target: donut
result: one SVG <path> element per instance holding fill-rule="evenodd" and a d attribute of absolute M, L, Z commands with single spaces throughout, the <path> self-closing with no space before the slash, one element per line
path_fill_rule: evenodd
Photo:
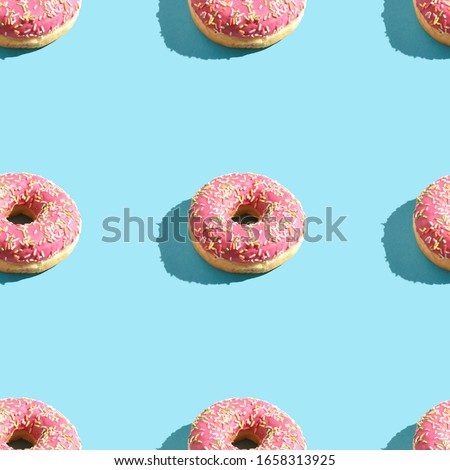
<path fill-rule="evenodd" d="M 436 40 L 446 45 L 450 45 L 450 2 L 447 0 L 430 0 L 426 1 L 422 0 L 413 0 L 414 9 L 419 22 L 427 33 Z"/>
<path fill-rule="evenodd" d="M 0 400 L 0 450 L 14 450 L 13 442 L 20 440 L 30 443 L 30 450 L 77 450 L 81 449 L 80 441 L 75 428 L 63 415 L 50 406 L 39 401 L 27 398 L 9 398 Z"/>
<path fill-rule="evenodd" d="M 64 191 L 51 182 L 39 176 L 26 173 L 0 175 L 0 272 L 13 273 L 40 273 L 56 265 L 68 256 L 73 250 L 78 241 L 81 228 L 81 220 L 76 205 Z M 30 223 L 24 224 L 15 224 L 9 219 L 22 214 L 30 219 Z"/>
<path fill-rule="evenodd" d="M 277 267 L 293 256 L 298 250 L 304 238 L 305 222 L 306 218 L 299 201 L 287 190 L 278 183 L 264 176 L 252 173 L 234 173 L 218 177 L 202 187 L 193 197 L 188 216 L 188 230 L 195 249 L 203 259 L 216 268 L 233 273 L 264 273 Z"/>
<path fill-rule="evenodd" d="M 42 47 L 56 40 L 72 28 L 78 16 L 79 10 L 81 6 L 81 0 L 8 0 L 4 1 L 0 1 L 0 47 L 17 48 L 37 48 Z"/>
<path fill-rule="evenodd" d="M 306 443 L 300 428 L 288 415 L 275 406 L 264 401 L 252 398 L 232 398 L 214 404 L 199 415 L 192 424 L 188 442 L 188 450 L 239 450 L 234 444 L 243 440 L 248 440 L 257 445 L 257 450 L 306 450 Z"/>
<path fill-rule="evenodd" d="M 307 0 L 235 0 L 231 1 L 217 0 L 188 0 L 190 11 L 194 22 L 201 32 L 211 40 L 224 46 L 235 48 L 262 48 L 267 47 L 281 40 L 293 31 L 299 24 L 303 16 Z"/>
<path fill-rule="evenodd" d="M 444 401 L 433 408 L 424 415 L 417 424 L 413 442 L 413 450 L 450 450 L 450 401 Z"/>
<path fill-rule="evenodd" d="M 450 270 L 450 176 L 444 176 L 427 187 L 420 195 L 417 199 L 413 219 L 413 227 L 417 243 L 422 251 L 428 259 L 438 266 L 446 270 Z"/>

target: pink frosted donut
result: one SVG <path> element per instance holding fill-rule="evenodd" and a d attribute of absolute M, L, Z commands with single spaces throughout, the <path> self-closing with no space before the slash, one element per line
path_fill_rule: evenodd
<path fill-rule="evenodd" d="M 12 443 L 20 439 L 26 441 L 32 446 L 30 450 L 79 450 L 81 447 L 80 440 L 74 427 L 64 416 L 53 408 L 39 401 L 26 398 L 14 399 L 16 398 L 0 399 L 0 450 L 13 450 Z"/>
<path fill-rule="evenodd" d="M 413 450 L 450 450 L 450 401 L 444 401 L 433 408 L 424 415 L 416 425 L 416 430 L 413 442 Z"/>
<path fill-rule="evenodd" d="M 446 45 L 450 45 L 450 4 L 448 0 L 413 0 L 413 3 L 417 17 L 419 22 L 426 32 L 436 40 Z"/>
<path fill-rule="evenodd" d="M 215 403 L 199 415 L 192 425 L 188 443 L 190 450 L 238 450 L 233 444 L 245 439 L 252 441 L 257 445 L 257 450 L 276 450 L 280 449 L 293 450 L 306 450 L 306 444 L 300 428 L 288 415 L 275 406 L 264 401 L 251 398 L 234 398 Z"/>
<path fill-rule="evenodd" d="M 302 19 L 307 0 L 235 0 L 231 1 L 215 0 L 188 0 L 192 17 L 197 27 L 210 39 L 224 46 L 238 48 L 260 48 L 269 46 L 282 39 L 296 28 Z"/>
<path fill-rule="evenodd" d="M 251 173 L 234 173 L 216 178 L 201 188 L 192 199 L 189 215 L 189 233 L 196 251 L 210 264 L 225 271 L 240 273 L 260 273 L 269 271 L 280 265 L 295 254 L 303 241 L 305 226 L 305 215 L 299 202 L 292 194 L 278 183 L 264 176 Z M 245 223 L 253 218 L 254 224 Z M 237 221 L 232 218 L 242 219 Z"/>
<path fill-rule="evenodd" d="M 76 21 L 81 4 L 81 0 L 7 0 L 5 1 L 0 1 L 0 47 L 21 48 L 33 48 L 42 47 L 57 39 L 68 31 Z"/>
<path fill-rule="evenodd" d="M 417 199 L 413 220 L 413 227 L 417 242 L 423 253 L 434 263 L 443 269 L 450 270 L 450 176 L 444 176 L 427 187 L 420 195 Z"/>
<path fill-rule="evenodd" d="M 78 240 L 81 228 L 81 219 L 75 204 L 65 192 L 53 183 L 39 176 L 24 173 L 0 175 L 0 271 L 14 273 L 36 273 L 44 271 L 54 266 L 68 256 L 73 250 Z M 8 219 L 18 215 L 25 215 L 33 221 L 27 224 L 15 224 Z"/>

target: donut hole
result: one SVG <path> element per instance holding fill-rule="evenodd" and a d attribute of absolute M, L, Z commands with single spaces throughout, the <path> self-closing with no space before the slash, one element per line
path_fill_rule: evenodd
<path fill-rule="evenodd" d="M 36 215 L 28 206 L 22 205 L 15 205 L 7 218 L 8 221 L 16 225 L 26 225 L 31 223 L 36 220 Z"/>
<path fill-rule="evenodd" d="M 261 443 L 261 439 L 251 430 L 241 430 L 236 436 L 231 444 L 238 449 L 245 450 L 255 449 L 259 447 Z"/>
<path fill-rule="evenodd" d="M 261 215 L 253 206 L 247 205 L 240 205 L 231 218 L 235 222 L 241 225 L 252 225 L 260 221 Z"/>
<path fill-rule="evenodd" d="M 16 430 L 11 436 L 8 441 L 7 444 L 9 447 L 15 450 L 21 450 L 30 449 L 34 447 L 36 443 L 36 439 L 28 432 L 25 430 Z"/>

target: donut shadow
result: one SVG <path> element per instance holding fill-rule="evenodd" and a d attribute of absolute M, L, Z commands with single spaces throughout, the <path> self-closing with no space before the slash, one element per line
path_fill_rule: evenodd
<path fill-rule="evenodd" d="M 236 49 L 225 47 L 215 43 L 204 36 L 198 29 L 194 23 L 191 16 L 187 0 L 159 0 L 159 11 L 157 15 L 161 30 L 161 34 L 168 49 L 187 57 L 192 57 L 206 60 L 213 59 L 229 59 L 243 56 L 257 52 L 259 49 Z"/>
<path fill-rule="evenodd" d="M 159 225 L 160 228 L 159 233 L 158 243 L 161 255 L 161 259 L 167 272 L 172 276 L 184 281 L 205 284 L 229 284 L 259 277 L 264 274 L 237 274 L 225 272 L 211 266 L 201 258 L 193 246 L 188 234 L 187 225 L 187 217 L 191 202 L 191 200 L 185 200 L 170 210 Z M 180 217 L 183 221 L 177 222 Z"/>
<path fill-rule="evenodd" d="M 415 208 L 415 200 L 411 200 L 396 209 L 389 217 L 384 225 L 384 235 L 382 240 L 390 270 L 397 276 L 409 281 L 427 284 L 450 284 L 450 272 L 440 268 L 429 261 L 421 251 L 416 242 L 412 225 L 412 215 Z"/>
<path fill-rule="evenodd" d="M 188 440 L 190 432 L 191 426 L 190 424 L 183 426 L 171 434 L 157 450 L 188 450 Z"/>
<path fill-rule="evenodd" d="M 416 424 L 407 427 L 395 435 L 389 442 L 383 450 L 412 450 L 414 434 L 415 434 Z"/>
<path fill-rule="evenodd" d="M 28 279 L 32 278 L 38 275 L 37 273 L 35 274 L 20 274 L 6 273 L 0 272 L 0 285 L 4 285 L 10 283 L 17 282 Z"/>
<path fill-rule="evenodd" d="M 5 60 L 5 59 L 18 57 L 26 54 L 31 53 L 37 50 L 38 49 L 32 49 L 10 48 L 6 48 L 0 47 L 0 60 Z"/>
<path fill-rule="evenodd" d="M 450 47 L 444 45 L 435 40 L 425 32 L 419 23 L 416 16 L 412 0 L 384 0 L 384 11 L 382 15 L 385 24 L 386 34 L 392 47 L 396 50 L 406 55 L 418 58 L 431 59 L 450 59 Z"/>

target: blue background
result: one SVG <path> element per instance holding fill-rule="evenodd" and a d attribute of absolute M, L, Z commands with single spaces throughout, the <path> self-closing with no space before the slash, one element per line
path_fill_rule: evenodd
<path fill-rule="evenodd" d="M 77 201 L 85 226 L 78 246 L 69 259 L 46 273 L 31 277 L 0 275 L 2 326 L 0 396 L 29 396 L 54 405 L 76 425 L 85 449 L 182 449 L 191 423 L 199 412 L 214 402 L 234 396 L 256 396 L 278 405 L 301 425 L 310 449 L 410 448 L 414 424 L 430 407 L 449 398 L 450 377 L 447 369 L 449 320 L 446 300 L 450 274 L 432 266 L 416 247 L 410 228 L 414 199 L 426 185 L 449 172 L 445 125 L 448 115 L 445 81 L 450 69 L 450 49 L 431 40 L 418 24 L 410 0 L 349 1 L 338 5 L 330 0 L 310 0 L 302 24 L 290 37 L 268 49 L 255 52 L 228 50 L 209 42 L 194 27 L 184 0 L 133 1 L 133 9 L 116 1 L 99 0 L 85 3 L 73 31 L 46 48 L 31 52 L 0 49 L 1 125 L 0 173 L 22 171 L 37 173 L 57 183 Z M 327 206 L 348 219 L 340 226 L 348 241 L 305 243 L 294 258 L 273 272 L 257 277 L 230 276 L 205 265 L 189 244 L 138 242 L 136 229 L 130 242 L 105 243 L 102 222 L 108 216 L 122 217 L 124 208 L 141 217 L 153 217 L 156 232 L 163 217 L 177 207 L 186 210 L 191 196 L 211 178 L 234 171 L 257 171 L 279 181 L 300 199 L 308 216 L 324 217 Z"/>

